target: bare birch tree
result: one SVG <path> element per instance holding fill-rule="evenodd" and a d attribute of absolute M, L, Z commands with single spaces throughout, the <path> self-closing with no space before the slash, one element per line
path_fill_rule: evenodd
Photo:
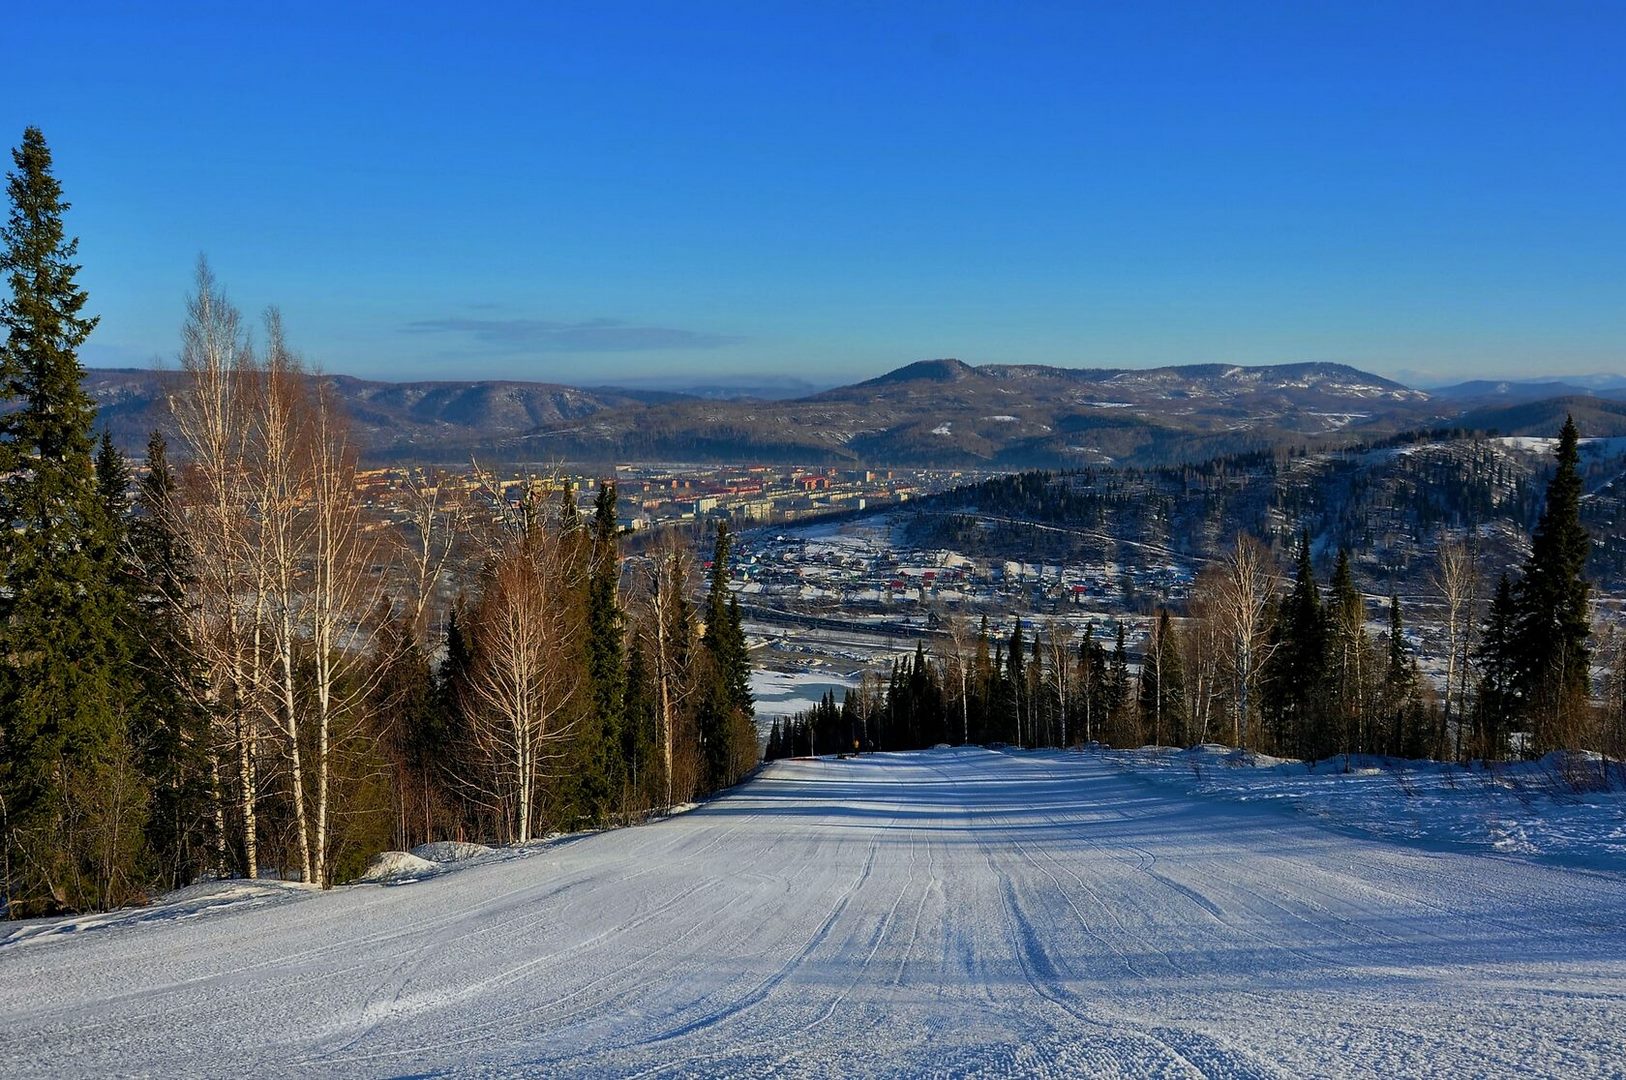
<path fill-rule="evenodd" d="M 693 555 L 674 533 L 669 532 L 660 539 L 650 559 L 647 592 L 648 617 L 644 621 L 649 653 L 654 660 L 657 701 L 660 715 L 662 756 L 665 771 L 667 806 L 675 805 L 680 787 L 677 766 L 677 734 L 684 706 L 695 689 L 691 669 L 695 629 L 693 611 L 688 599 L 694 574 Z M 685 789 L 682 796 L 687 799 L 693 792 Z"/>
<path fill-rule="evenodd" d="M 1218 573 L 1207 580 L 1213 591 L 1209 597 L 1224 645 L 1223 663 L 1231 683 L 1233 714 L 1233 738 L 1237 746 L 1245 749 L 1249 736 L 1253 694 L 1270 651 L 1269 638 L 1270 611 L 1280 586 L 1280 573 L 1268 551 L 1255 537 L 1239 533 L 1231 551 L 1220 561 Z"/>
<path fill-rule="evenodd" d="M 969 688 L 972 645 L 975 635 L 968 619 L 962 611 L 954 611 L 946 614 L 944 622 L 948 634 L 949 654 L 945 657 L 951 676 L 958 681 L 959 687 L 958 693 L 962 715 L 962 745 L 969 744 Z"/>
<path fill-rule="evenodd" d="M 319 381 L 309 399 L 309 414 L 307 483 L 309 524 L 305 531 L 309 580 L 305 622 L 310 654 L 310 726 L 314 732 L 316 804 L 312 847 L 314 879 L 325 886 L 331 885 L 331 782 L 335 722 L 342 717 L 353 716 L 373 688 L 379 673 L 371 664 L 385 596 L 381 561 L 387 554 L 376 532 L 364 528 L 357 487 L 356 456 L 348 440 L 348 426 L 327 381 Z M 424 541 L 432 552 L 435 539 L 431 533 Z"/>
<path fill-rule="evenodd" d="M 1455 539 L 1442 539 L 1438 547 L 1436 566 L 1431 579 L 1442 600 L 1445 609 L 1447 665 L 1444 702 L 1439 728 L 1436 734 L 1436 755 L 1443 760 L 1451 748 L 1449 744 L 1453 719 L 1461 730 L 1461 707 L 1466 695 L 1466 677 L 1474 627 L 1477 622 L 1476 608 L 1480 582 L 1476 556 L 1466 543 Z M 1456 748 L 1459 757 L 1461 741 L 1459 733 Z M 1459 676 L 1463 684 L 1459 696 L 1458 689 Z"/>
<path fill-rule="evenodd" d="M 188 605 L 191 643 L 198 652 L 209 712 L 219 732 L 210 749 L 210 762 L 218 791 L 221 743 L 229 746 L 236 763 L 237 807 L 242 832 L 243 870 L 250 879 L 258 876 L 259 729 L 253 703 L 257 688 L 254 632 L 259 595 L 249 564 L 250 538 L 246 533 L 247 507 L 248 406 L 253 362 L 239 312 L 226 299 L 206 260 L 200 258 L 183 328 L 180 364 L 184 378 L 169 402 L 188 464 L 182 474 L 184 505 L 176 508 L 175 532 L 188 551 L 196 575 L 194 603 Z"/>
<path fill-rule="evenodd" d="M 293 813 L 302 882 L 318 881 L 301 737 L 297 652 L 307 590 L 310 517 L 304 504 L 309 494 L 309 456 L 304 375 L 285 343 L 279 314 L 272 308 L 265 316 L 267 339 L 258 370 L 254 396 L 254 452 L 250 459 L 255 535 L 250 549 L 256 579 L 264 582 L 264 605 L 255 622 L 268 639 L 270 663 L 260 666 L 260 699 L 267 721 L 278 731 L 288 772 L 287 785 Z"/>
<path fill-rule="evenodd" d="M 1074 690 L 1072 678 L 1071 649 L 1066 623 L 1059 619 L 1054 619 L 1050 622 L 1048 639 L 1049 665 L 1048 676 L 1057 701 L 1061 748 L 1066 749 L 1068 745 L 1069 702 Z"/>
<path fill-rule="evenodd" d="M 569 539 L 545 520 L 546 493 L 529 486 L 518 512 L 523 528 L 500 537 L 483 573 L 481 595 L 473 613 L 471 629 L 475 660 L 469 680 L 471 737 L 487 769 L 484 777 L 471 780 L 505 814 L 514 841 L 524 843 L 533 837 L 540 807 L 540 788 L 555 744 L 571 735 L 570 712 L 583 668 L 574 650 L 580 638 L 571 599 L 575 566 L 564 548 Z"/>

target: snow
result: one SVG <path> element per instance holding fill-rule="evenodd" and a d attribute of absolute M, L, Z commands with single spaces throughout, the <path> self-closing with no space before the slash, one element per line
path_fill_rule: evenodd
<path fill-rule="evenodd" d="M 1369 757 L 1338 757 L 1310 765 L 1216 746 L 1184 750 L 1161 748 L 1104 752 L 1107 759 L 1120 768 L 1187 793 L 1232 800 L 1274 802 L 1334 827 L 1378 838 L 1400 839 L 1438 848 L 1519 854 L 1570 867 L 1601 869 L 1626 875 L 1626 792 L 1602 785 L 1602 762 L 1596 754 L 1555 752 L 1535 762 L 1495 763 L 1488 767 Z"/>
<path fill-rule="evenodd" d="M 359 886 L 319 893 L 276 885 L 220 883 L 274 901 L 143 909 L 98 926 L 63 919 L 18 926 L 0 944 L 0 1070 L 9 1075 L 681 1076 L 762 1075 L 1306 1076 L 1619 1075 L 1626 1046 L 1626 879 L 1607 861 L 1583 866 L 1333 827 L 1300 809 L 1311 797 L 1247 799 L 1230 790 L 1188 792 L 1173 751 L 1112 755 L 941 750 L 921 754 L 775 763 L 730 793 L 677 818 L 510 851 L 397 887 Z M 1282 762 L 1243 760 L 1239 771 L 1299 783 Z M 1394 784 L 1369 790 L 1367 805 L 1402 809 Z"/>
<path fill-rule="evenodd" d="M 396 851 L 387 851 L 375 856 L 359 880 L 363 882 L 382 883 L 403 883 L 417 880 L 439 872 L 440 867 L 435 863 L 408 852 Z"/>
<path fill-rule="evenodd" d="M 838 702 L 844 699 L 846 692 L 858 683 L 858 679 L 827 670 L 790 672 L 756 669 L 752 671 L 750 684 L 759 723 L 807 711 L 815 707 L 827 692 L 834 692 Z"/>
<path fill-rule="evenodd" d="M 494 854 L 494 849 L 480 844 L 455 841 L 441 841 L 420 845 L 412 850 L 411 854 L 432 863 L 445 864 L 461 862 Z"/>

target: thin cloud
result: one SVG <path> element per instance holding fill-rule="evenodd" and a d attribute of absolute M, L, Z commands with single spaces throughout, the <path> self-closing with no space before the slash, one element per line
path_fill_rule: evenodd
<path fill-rule="evenodd" d="M 416 334 L 444 334 L 465 335 L 475 342 L 495 350 L 558 353 L 591 352 L 618 352 L 718 348 L 736 344 L 744 339 L 735 336 L 668 327 L 636 325 L 613 319 L 597 319 L 577 322 L 525 319 L 442 318 L 414 321 L 403 327 L 404 332 Z"/>

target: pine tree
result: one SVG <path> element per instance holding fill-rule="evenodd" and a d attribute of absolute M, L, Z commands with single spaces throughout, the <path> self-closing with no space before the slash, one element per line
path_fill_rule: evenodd
<path fill-rule="evenodd" d="M 483 835 L 495 835 L 497 829 L 491 823 L 478 820 L 479 815 L 468 796 L 467 785 L 457 783 L 456 776 L 467 769 L 471 728 L 468 715 L 473 706 L 472 677 L 476 664 L 473 642 L 465 626 L 468 619 L 460 599 L 449 613 L 443 633 L 444 656 L 436 671 L 435 686 L 436 712 L 440 718 L 447 752 L 443 758 L 435 762 L 435 780 L 447 791 L 455 792 L 456 820 L 476 828 Z"/>
<path fill-rule="evenodd" d="M 1591 668 L 1589 586 L 1583 574 L 1592 542 L 1580 519 L 1582 484 L 1579 472 L 1579 436 L 1573 417 L 1568 417 L 1561 432 L 1557 452 L 1558 468 L 1547 488 L 1545 505 L 1532 538 L 1532 549 L 1515 592 L 1517 610 L 1516 680 L 1537 753 L 1562 746 L 1575 739 L 1589 696 Z"/>
<path fill-rule="evenodd" d="M 590 692 L 589 712 L 579 727 L 572 777 L 578 812 L 587 823 L 599 824 L 607 820 L 625 794 L 626 775 L 623 732 L 626 669 L 624 615 L 619 602 L 620 560 L 617 539 L 616 493 L 614 483 L 601 484 L 595 501 L 591 529 L 590 569 L 587 587 L 587 676 Z"/>
<path fill-rule="evenodd" d="M 1267 724 L 1272 728 L 1279 748 L 1314 761 L 1331 751 L 1325 721 L 1327 650 L 1328 631 L 1310 554 L 1308 532 L 1302 534 L 1294 584 L 1283 601 L 1273 634 L 1273 648 L 1266 672 L 1264 703 Z"/>
<path fill-rule="evenodd" d="M 188 597 L 194 575 L 185 545 L 176 534 L 176 484 L 163 435 L 155 430 L 148 440 L 144 474 L 138 486 L 135 517 L 129 529 L 133 576 L 131 617 L 135 627 L 135 668 L 140 690 L 137 731 L 133 740 L 153 792 L 147 836 L 161 884 L 182 887 L 207 870 L 224 871 L 224 838 L 217 763 L 210 745 L 210 717 L 203 704 L 207 694 L 187 627 Z M 111 461 L 97 467 L 105 498 L 111 498 L 113 465 Z M 112 444 L 104 440 L 103 459 L 109 458 Z"/>
<path fill-rule="evenodd" d="M 1117 626 L 1115 644 L 1106 673 L 1104 695 L 1104 717 L 1118 733 L 1117 739 L 1120 744 L 1130 741 L 1123 730 L 1126 710 L 1129 704 L 1130 679 L 1126 639 L 1126 625 L 1121 619 Z"/>
<path fill-rule="evenodd" d="M 1329 738 L 1336 737 L 1343 752 L 1348 753 L 1367 750 L 1365 729 L 1369 674 L 1371 670 L 1370 643 L 1366 630 L 1366 608 L 1364 598 L 1355 584 L 1348 550 L 1341 550 L 1334 572 L 1326 615 L 1328 639 L 1327 655 L 1329 692 L 1327 706 L 1331 714 Z"/>
<path fill-rule="evenodd" d="M 1390 625 L 1387 637 L 1387 660 L 1383 691 L 1385 729 L 1380 735 L 1382 752 L 1401 756 L 1415 751 L 1420 734 L 1416 727 L 1420 706 L 1420 678 L 1416 663 L 1404 641 L 1404 627 L 1401 606 L 1398 596 L 1392 595 L 1390 601 Z"/>
<path fill-rule="evenodd" d="M 663 803 L 666 784 L 662 760 L 659 705 L 654 686 L 654 676 L 642 647 L 635 639 L 628 652 L 623 710 L 623 751 L 628 785 L 639 807 L 646 808 Z"/>
<path fill-rule="evenodd" d="M 1475 701 L 1475 723 L 1478 754 L 1487 759 L 1500 759 L 1506 755 L 1508 738 L 1515 720 L 1521 712 L 1518 679 L 1518 605 L 1509 577 L 1504 573 L 1500 578 L 1486 617 L 1476 656 L 1480 674 Z"/>
<path fill-rule="evenodd" d="M 1104 648 L 1095 636 L 1095 627 L 1092 621 L 1086 628 L 1079 650 L 1079 679 L 1081 687 L 1082 715 L 1086 743 L 1100 740 L 1102 723 L 1107 714 L 1106 663 Z"/>
<path fill-rule="evenodd" d="M 1027 745 L 1027 732 L 1024 721 L 1028 705 L 1027 682 L 1025 671 L 1025 645 L 1021 621 L 1018 617 L 1009 640 L 1006 658 L 1007 673 L 1010 689 L 1014 728 L 1013 741 L 1019 746 Z"/>
<path fill-rule="evenodd" d="M 379 632 L 376 674 L 368 695 L 380 745 L 387 747 L 396 770 L 395 785 L 397 819 L 396 844 L 402 848 L 455 835 L 457 823 L 451 809 L 455 802 L 445 796 L 441 766 L 452 750 L 446 714 L 442 711 L 433 669 L 418 640 L 416 629 L 405 616 L 387 619 Z"/>
<path fill-rule="evenodd" d="M 754 705 L 749 686 L 749 662 L 738 603 L 728 590 L 731 536 L 726 522 L 719 524 L 715 541 L 706 611 L 706 625 L 702 643 L 710 660 L 710 676 L 701 701 L 698 717 L 709 790 L 715 790 L 735 784 L 756 757 L 756 735 L 751 723 Z"/>
<path fill-rule="evenodd" d="M 120 627 L 117 552 L 119 523 L 110 519 L 92 462 L 93 403 L 82 387 L 78 351 L 97 321 L 82 314 L 88 296 L 75 282 L 77 241 L 65 238 L 61 186 L 52 174 L 50 152 L 38 128 L 28 128 L 13 155 L 15 170 L 7 176 L 11 211 L 0 241 L 0 263 L 11 294 L 0 303 L 0 323 L 7 335 L 0 353 L 0 396 L 18 406 L 0 420 L 0 573 L 0 725 L 0 827 L 4 832 L 6 909 L 14 914 L 64 907 L 107 906 L 139 894 L 138 869 L 147 798 L 129 749 L 128 641 Z"/>
<path fill-rule="evenodd" d="M 1186 730 L 1184 677 L 1178 637 L 1168 609 L 1163 609 L 1159 614 L 1144 660 L 1139 681 L 1138 704 L 1142 729 L 1156 745 L 1183 744 Z"/>

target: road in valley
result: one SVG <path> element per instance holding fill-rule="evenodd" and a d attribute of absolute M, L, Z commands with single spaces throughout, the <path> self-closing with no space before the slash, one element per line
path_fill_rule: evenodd
<path fill-rule="evenodd" d="M 1555 1075 L 1608 1076 L 1626 1072 L 1626 881 L 1619 876 L 1490 856 L 1413 848 L 1344 835 L 1267 806 L 1184 798 L 1084 754 L 1031 755 L 955 750 L 844 761 L 782 762 L 699 810 L 647 826 L 582 837 L 406 885 L 354 887 L 279 903 L 68 924 L 0 944 L 0 1073 L 7 1075 L 865 1076 L 869 1075 L 1214 1077 Z"/>

